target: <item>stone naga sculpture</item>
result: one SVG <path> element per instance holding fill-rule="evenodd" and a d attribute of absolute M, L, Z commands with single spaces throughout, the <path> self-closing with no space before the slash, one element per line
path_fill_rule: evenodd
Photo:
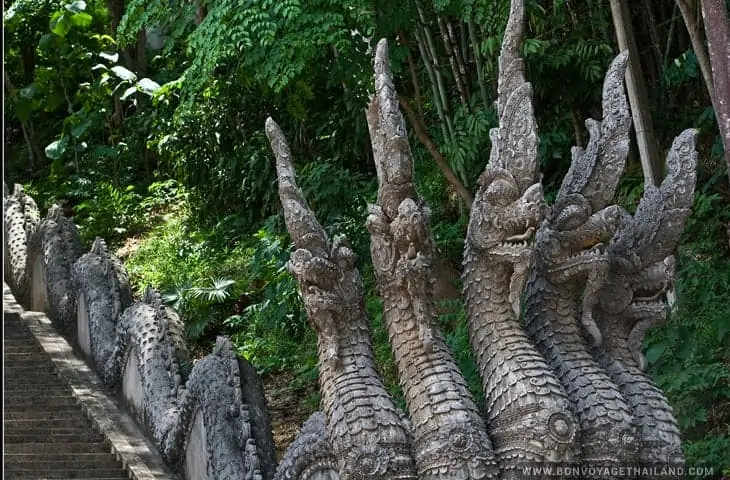
<path fill-rule="evenodd" d="M 341 478 L 416 478 L 409 434 L 376 370 L 368 322 L 365 312 L 362 281 L 355 265 L 355 255 L 343 237 L 337 237 L 330 243 L 325 232 L 309 209 L 296 183 L 290 152 L 282 132 L 272 119 L 267 119 L 266 131 L 276 156 L 280 198 L 284 208 L 286 224 L 296 248 L 289 263 L 289 269 L 297 279 L 309 319 L 319 335 L 320 380 L 324 410 L 328 423 L 327 435 Z M 279 469 L 278 478 L 291 478 L 299 462 Z M 330 468 L 327 463 L 303 462 L 311 465 L 318 464 L 323 472 Z M 315 427 L 316 420 L 312 420 L 310 429 Z"/>
<path fill-rule="evenodd" d="M 604 84 L 603 104 L 604 116 L 602 123 L 591 119 L 586 122 L 590 135 L 587 148 L 574 147 L 572 164 L 561 186 L 551 213 L 538 231 L 535 244 L 536 260 L 527 288 L 527 331 L 562 383 L 576 411 L 581 433 L 582 459 L 587 462 L 620 460 L 633 461 L 636 448 L 636 434 L 630 410 L 618 388 L 589 352 L 590 344 L 601 345 L 602 337 L 593 318 L 593 309 L 611 266 L 604 247 L 618 228 L 619 208 L 610 204 L 625 164 L 629 143 L 630 114 L 623 87 L 623 76 L 628 58 L 625 52 L 614 59 Z"/>
<path fill-rule="evenodd" d="M 498 470 L 484 421 L 479 414 L 465 381 L 435 324 L 436 316 L 432 292 L 435 249 L 429 226 L 430 212 L 416 196 L 413 180 L 413 163 L 404 122 L 390 75 L 386 42 L 382 39 L 378 44 L 375 57 L 375 91 L 367 111 L 367 117 L 379 183 L 377 205 L 370 205 L 367 227 L 371 234 L 371 254 L 376 278 L 383 303 L 383 316 L 388 332 L 413 429 L 413 447 L 419 478 L 479 479 L 497 477 Z"/>
<path fill-rule="evenodd" d="M 686 220 L 690 214 L 696 178 L 697 154 L 694 150 L 696 131 L 689 129 L 675 139 L 667 159 L 668 174 L 659 187 L 648 185 L 633 217 L 625 212 L 618 232 L 607 247 L 611 268 L 599 295 L 596 307 L 596 322 L 603 335 L 603 348 L 594 348 L 594 355 L 616 384 L 626 399 L 637 424 L 639 436 L 639 459 L 644 462 L 658 463 L 681 462 L 683 458 L 679 428 L 666 398 L 661 391 L 644 372 L 647 363 L 641 351 L 641 343 L 648 329 L 663 324 L 667 314 L 666 294 L 674 276 L 675 261 L 672 252 L 676 248 Z"/>
<path fill-rule="evenodd" d="M 367 226 L 371 234 L 371 254 L 377 283 L 384 303 L 384 317 L 408 409 L 412 447 L 418 478 L 520 478 L 524 463 L 570 462 L 591 465 L 619 462 L 682 462 L 677 426 L 664 396 L 641 371 L 644 363 L 638 349 L 646 329 L 664 320 L 664 292 L 673 274 L 671 256 L 691 205 L 696 157 L 692 130 L 679 135 L 668 157 L 669 175 L 660 187 L 648 187 L 633 217 L 612 202 L 628 153 L 631 119 L 623 87 L 628 54 L 619 54 L 609 69 L 603 88 L 603 120 L 586 122 L 591 137 L 586 148 L 574 147 L 572 164 L 552 207 L 545 206 L 537 168 L 537 135 L 530 90 L 518 52 L 524 13 L 523 1 L 514 0 L 500 57 L 497 108 L 500 125 L 491 131 L 492 151 L 475 196 L 466 238 L 463 279 L 471 345 L 480 369 L 487 402 L 486 419 L 481 419 L 436 325 L 431 290 L 435 252 L 428 225 L 429 211 L 415 195 L 411 153 L 387 64 L 387 45 L 381 40 L 375 54 L 375 90 L 367 114 L 379 184 L 377 204 L 369 207 Z M 313 416 L 285 456 L 279 478 L 362 478 L 346 466 L 346 454 L 338 442 L 350 444 L 352 436 L 333 433 L 365 421 L 358 409 L 332 408 L 333 401 L 353 384 L 337 382 L 342 355 L 354 351 L 345 339 L 359 337 L 331 320 L 345 317 L 341 299 L 363 295 L 349 282 L 355 259 L 348 253 L 341 258 L 337 241 L 330 247 L 298 189 L 281 195 L 288 227 L 296 246 L 310 245 L 292 255 L 292 263 L 310 318 L 319 334 L 324 413 Z M 290 155 L 268 123 L 267 128 L 279 164 Z M 289 162 L 278 170 L 282 192 L 292 188 L 293 171 Z M 371 383 L 377 374 L 369 363 L 363 370 Z"/>
<path fill-rule="evenodd" d="M 94 362 L 98 371 L 102 371 L 112 353 L 112 349 L 116 338 L 116 323 L 120 315 L 132 302 L 132 294 L 127 273 L 119 259 L 109 252 L 103 239 L 97 237 L 89 252 L 80 257 L 73 266 L 72 280 L 79 294 L 78 302 L 79 316 L 86 315 L 85 319 L 77 318 L 78 322 L 86 321 L 86 325 L 79 329 L 78 340 L 81 347 Z"/>
<path fill-rule="evenodd" d="M 15 184 L 13 193 L 7 192 L 7 186 L 5 186 L 4 205 L 4 239 L 5 275 L 16 295 L 28 290 L 27 285 L 28 277 L 26 273 L 27 251 L 28 242 L 40 222 L 40 213 L 34 200 L 25 193 L 21 185 Z"/>
<path fill-rule="evenodd" d="M 10 267 L 4 274 L 28 309 L 46 311 L 52 323 L 80 347 L 110 389 L 121 393 L 121 400 L 147 433 L 166 462 L 190 480 L 219 479 L 272 480 L 275 474 L 276 461 L 272 435 L 266 412 L 262 385 L 251 365 L 238 355 L 229 340 L 219 337 L 213 352 L 196 363 L 186 380 L 180 366 L 190 362 L 184 336 L 184 325 L 175 311 L 164 305 L 159 294 L 149 287 L 139 303 L 132 300 L 127 273 L 119 260 L 109 252 L 104 241 L 97 237 L 89 253 L 83 254 L 81 240 L 73 221 L 63 216 L 60 207 L 54 205 L 39 224 L 36 203 L 18 187 L 5 197 L 4 235 L 12 245 L 4 251 Z"/>
<path fill-rule="evenodd" d="M 534 260 L 534 249 L 528 243 L 543 219 L 546 209 L 538 177 L 537 132 L 531 99 L 531 86 L 524 80 L 524 64 L 518 55 L 524 12 L 521 2 L 514 1 L 499 60 L 499 77 L 497 107 L 499 127 L 491 130 L 492 150 L 487 168 L 480 178 L 472 207 L 465 245 L 463 279 L 465 303 L 468 315 L 471 346 L 481 373 L 487 404 L 487 423 L 501 469 L 505 472 L 526 461 L 570 461 L 577 458 L 576 433 L 577 426 L 566 392 L 527 336 L 520 322 L 520 301 L 527 277 Z"/>
<path fill-rule="evenodd" d="M 72 280 L 72 270 L 74 262 L 83 255 L 83 247 L 77 227 L 71 219 L 65 217 L 60 205 L 52 205 L 45 218 L 33 232 L 28 241 L 27 251 L 26 272 L 31 308 L 38 311 L 46 311 L 56 327 L 62 332 L 68 335 L 75 335 L 75 320 L 77 312 L 76 301 L 77 297 Z"/>

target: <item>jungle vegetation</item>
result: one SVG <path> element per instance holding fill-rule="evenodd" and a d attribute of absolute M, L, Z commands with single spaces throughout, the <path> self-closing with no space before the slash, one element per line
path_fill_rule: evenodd
<path fill-rule="evenodd" d="M 407 120 L 416 166 L 418 192 L 433 211 L 432 226 L 443 261 L 443 297 L 439 304 L 441 327 L 476 395 L 481 396 L 477 371 L 470 354 L 463 308 L 456 294 L 471 191 L 489 156 L 488 130 L 497 123 L 495 111 L 497 58 L 509 8 L 508 0 L 307 0 L 5 0 L 4 5 L 5 183 L 22 183 L 43 210 L 58 201 L 73 215 L 88 246 L 99 235 L 119 251 L 138 292 L 149 283 L 184 317 L 190 344 L 203 352 L 224 333 L 264 376 L 287 372 L 294 377 L 293 390 L 317 383 L 316 337 L 307 320 L 286 264 L 291 248 L 278 199 L 273 156 L 264 133 L 264 119 L 273 116 L 289 138 L 304 194 L 329 233 L 346 233 L 360 258 L 380 368 L 397 399 L 399 392 L 369 258 L 369 237 L 364 226 L 366 205 L 375 199 L 376 179 L 364 111 L 372 85 L 371 51 L 379 38 L 389 38 L 393 74 Z M 717 473 L 730 466 L 730 192 L 723 136 L 718 128 L 719 100 L 730 95 L 712 75 L 718 58 L 701 8 L 718 0 L 601 1 L 527 0 L 527 34 L 522 49 L 539 124 L 541 169 L 549 200 L 569 167 L 571 146 L 588 141 L 583 119 L 600 115 L 600 90 L 605 70 L 619 49 L 617 32 L 627 33 L 635 47 L 638 92 L 646 114 L 640 129 L 654 150 L 644 161 L 661 176 L 661 162 L 674 136 L 687 127 L 698 128 L 700 160 L 695 204 L 677 258 L 676 302 L 667 324 L 650 333 L 645 346 L 651 374 L 668 395 L 683 430 L 688 464 L 714 465 Z M 618 195 L 619 203 L 631 211 L 642 194 L 646 169 L 635 141 Z M 316 392 L 301 400 L 316 409 Z"/>

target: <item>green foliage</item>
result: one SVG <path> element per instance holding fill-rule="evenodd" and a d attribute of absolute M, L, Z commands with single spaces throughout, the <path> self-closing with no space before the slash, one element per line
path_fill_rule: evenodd
<path fill-rule="evenodd" d="M 371 50 L 378 39 L 388 37 L 395 88 L 422 111 L 426 129 L 460 179 L 472 190 L 489 156 L 488 129 L 498 124 L 491 102 L 496 98 L 497 59 L 509 10 L 508 1 L 472 0 L 421 1 L 425 18 L 420 19 L 415 2 L 227 0 L 177 3 L 129 0 L 115 36 L 106 1 L 15 0 L 4 13 L 6 85 L 6 181 L 24 183 L 43 208 L 60 201 L 73 211 L 86 241 L 98 235 L 116 244 L 141 245 L 126 262 L 136 290 L 153 284 L 181 311 L 191 341 L 206 346 L 218 333 L 232 336 L 239 350 L 263 371 L 291 370 L 299 383 L 313 383 L 317 376 L 316 335 L 308 323 L 286 262 L 290 252 L 277 195 L 275 165 L 263 128 L 266 117 L 275 117 L 289 139 L 301 187 L 328 234 L 345 233 L 357 254 L 366 289 L 366 309 L 372 321 L 376 362 L 398 404 L 405 408 L 372 274 L 364 207 L 376 197 L 376 177 L 364 111 L 371 88 Z M 658 23 L 649 26 L 637 3 L 629 5 L 637 25 L 655 28 L 666 42 L 663 59 L 654 60 L 654 48 L 641 48 L 658 145 L 668 145 L 680 130 L 692 126 L 700 130 L 699 196 L 678 257 L 678 308 L 665 326 L 646 341 L 654 375 L 667 392 L 682 423 L 688 460 L 719 465 L 728 446 L 727 357 L 727 249 L 723 224 L 730 221 L 722 146 L 696 62 L 670 9 L 655 9 Z M 616 50 L 608 3 L 527 0 L 525 37 L 521 50 L 532 86 L 540 136 L 539 155 L 549 201 L 568 168 L 576 136 L 588 137 L 582 122 L 587 117 L 600 118 L 600 92 L 604 72 Z M 432 230 L 442 257 L 453 266 L 460 265 L 468 212 L 420 143 L 412 138 L 417 191 L 432 211 Z M 462 306 L 445 304 L 439 322 L 458 363 L 478 399 L 482 394 L 468 342 Z M 454 136 L 437 115 L 436 101 L 414 31 L 428 23 Z M 468 105 L 463 106 L 437 22 L 439 17 L 452 26 L 463 64 Z M 632 162 L 621 184 L 617 202 L 632 212 L 641 194 L 643 177 L 638 162 Z M 648 28 L 635 28 L 639 45 L 655 44 Z M 136 44 L 145 30 L 148 45 Z M 467 22 L 473 22 L 474 38 L 468 33 Z M 477 78 L 477 58 L 484 74 Z"/>
<path fill-rule="evenodd" d="M 177 285 L 174 290 L 163 294 L 163 301 L 169 305 L 179 313 L 185 321 L 187 337 L 193 342 L 201 340 L 204 336 L 207 329 L 213 328 L 225 320 L 226 310 L 230 310 L 230 306 L 227 301 L 233 296 L 231 292 L 235 284 L 235 280 L 211 277 L 203 286 L 193 286 L 189 284 Z"/>
<path fill-rule="evenodd" d="M 142 196 L 135 192 L 135 187 L 131 185 L 122 190 L 107 182 L 93 184 L 92 189 L 93 193 L 75 207 L 76 222 L 79 227 L 82 237 L 89 241 L 97 237 L 101 237 L 114 244 L 121 238 L 139 233 L 145 228 L 145 212 L 141 204 Z"/>
<path fill-rule="evenodd" d="M 308 326 L 306 316 L 300 301 L 295 280 L 288 272 L 287 265 L 290 249 L 286 247 L 281 238 L 260 229 L 253 237 L 253 244 L 244 250 L 248 260 L 246 279 L 247 284 L 246 291 L 251 303 L 238 315 L 229 317 L 225 322 L 228 327 L 237 333 L 232 338 L 242 354 L 264 371 L 275 371 L 285 368 L 296 370 L 303 368 L 311 374 L 316 361 L 312 362 L 312 358 L 316 358 L 315 337 Z"/>
<path fill-rule="evenodd" d="M 679 303 L 665 325 L 648 336 L 646 356 L 651 365 L 650 372 L 669 399 L 674 408 L 683 433 L 688 464 L 714 466 L 716 472 L 727 466 L 730 417 L 730 321 L 727 308 L 727 300 L 730 296 L 730 257 L 727 245 L 718 244 L 725 223 L 730 222 L 730 206 L 721 204 L 719 196 L 699 194 L 695 197 L 694 211 L 685 231 L 685 245 L 679 250 L 676 295 Z"/>

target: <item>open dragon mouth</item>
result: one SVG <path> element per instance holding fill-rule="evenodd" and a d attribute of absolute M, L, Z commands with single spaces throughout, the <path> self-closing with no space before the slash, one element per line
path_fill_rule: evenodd
<path fill-rule="evenodd" d="M 633 302 L 642 302 L 646 303 L 662 301 L 665 297 L 668 290 L 667 285 L 651 285 L 653 286 L 648 286 L 636 288 L 634 291 Z"/>
<path fill-rule="evenodd" d="M 534 236 L 536 230 L 535 227 L 529 226 L 526 231 L 520 234 L 513 235 L 505 239 L 503 243 L 508 244 L 516 245 L 527 246 L 531 240 Z"/>

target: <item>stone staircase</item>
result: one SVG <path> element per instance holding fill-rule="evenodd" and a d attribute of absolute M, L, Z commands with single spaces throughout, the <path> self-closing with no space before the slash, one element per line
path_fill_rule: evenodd
<path fill-rule="evenodd" d="M 95 429 L 74 396 L 69 385 L 59 376 L 54 366 L 28 327 L 22 322 L 18 313 L 3 312 L 4 335 L 4 417 L 3 421 L 4 479 L 97 479 L 118 480 L 130 478 L 121 463 L 111 452 L 111 447 L 103 435 Z"/>

